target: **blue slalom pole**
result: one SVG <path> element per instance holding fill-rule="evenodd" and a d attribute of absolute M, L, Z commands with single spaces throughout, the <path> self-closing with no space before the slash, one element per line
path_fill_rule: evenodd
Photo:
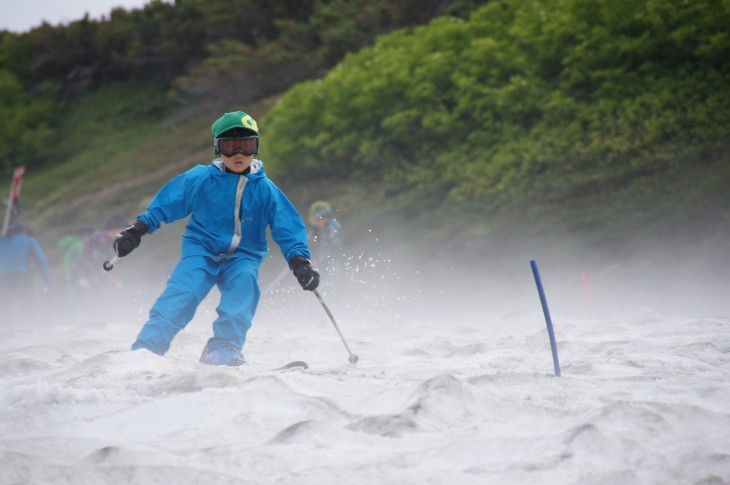
<path fill-rule="evenodd" d="M 561 374 L 557 348 L 553 327 L 547 302 L 537 264 L 535 260 L 531 260 L 530 263 L 532 269 L 545 318 L 550 341 L 555 375 L 559 378 Z"/>

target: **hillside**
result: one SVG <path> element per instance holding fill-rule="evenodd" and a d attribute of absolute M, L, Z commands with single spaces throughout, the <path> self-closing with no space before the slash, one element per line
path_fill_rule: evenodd
<path fill-rule="evenodd" d="M 709 259 L 728 246 L 730 196 L 730 101 L 727 58 L 730 42 L 722 29 L 730 15 L 720 4 L 709 0 L 682 7 L 667 1 L 643 5 L 574 1 L 552 4 L 518 0 L 487 5 L 463 17 L 444 16 L 426 25 L 379 36 L 372 46 L 350 54 L 319 78 L 253 100 L 235 93 L 231 99 L 190 95 L 180 104 L 180 86 L 205 86 L 224 65 L 227 71 L 247 50 L 228 49 L 226 58 L 209 58 L 172 83 L 155 77 L 105 82 L 67 102 L 43 149 L 54 149 L 29 170 L 23 193 L 24 220 L 33 225 L 56 265 L 60 264 L 54 241 L 83 224 L 100 225 L 112 213 L 133 217 L 165 181 L 193 165 L 211 160 L 209 125 L 223 111 L 242 108 L 260 120 L 263 135 L 261 156 L 271 177 L 286 190 L 303 213 L 314 199 L 331 199 L 347 229 L 351 250 L 393 254 L 454 260 L 505 262 L 505 254 L 524 259 L 540 255 L 556 260 L 584 259 L 594 248 L 600 250 L 603 265 L 667 251 L 674 258 L 688 249 Z M 156 236 L 155 254 L 174 256 L 179 230 Z M 648 258 L 660 265 L 663 255 Z"/>
<path fill-rule="evenodd" d="M 588 2 L 578 0 L 556 3 L 521 1 L 492 3 L 475 11 L 467 20 L 444 17 L 411 31 L 401 31 L 379 38 L 375 45 L 350 56 L 320 81 L 307 81 L 292 88 L 265 119 L 273 140 L 271 155 L 286 171 L 380 184 L 386 188 L 379 202 L 393 209 L 403 208 L 411 224 L 438 231 L 432 220 L 452 232 L 482 236 L 510 220 L 519 225 L 538 225 L 535 235 L 548 230 L 566 232 L 596 243 L 617 244 L 625 237 L 613 235 L 629 229 L 662 238 L 662 232 L 679 226 L 696 233 L 701 224 L 726 225 L 728 162 L 730 133 L 729 40 L 724 26 L 730 19 L 728 10 L 711 1 L 682 6 L 670 1 L 645 3 Z"/>

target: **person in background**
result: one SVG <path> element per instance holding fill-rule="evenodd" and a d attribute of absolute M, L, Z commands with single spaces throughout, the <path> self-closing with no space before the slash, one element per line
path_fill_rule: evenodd
<path fill-rule="evenodd" d="M 317 266 L 333 276 L 337 273 L 337 268 L 341 264 L 343 244 L 344 240 L 343 235 L 343 228 L 341 224 L 335 217 L 330 204 L 322 199 L 313 203 L 310 207 L 308 221 L 310 226 L 309 237 L 312 242 L 312 246 L 314 254 L 314 260 Z"/>
<path fill-rule="evenodd" d="M 81 290 L 98 290 L 119 289 L 120 285 L 119 281 L 109 272 L 104 271 L 102 267 L 103 262 L 109 259 L 110 253 L 109 249 L 113 242 L 115 237 L 129 225 L 129 220 L 123 216 L 115 215 L 106 220 L 103 230 L 89 231 L 88 227 L 81 230 L 84 243 L 81 252 L 78 256 L 72 272 L 75 285 Z"/>
<path fill-rule="evenodd" d="M 0 237 L 0 312 L 5 320 L 20 323 L 36 315 L 36 307 L 34 300 L 36 292 L 34 274 L 31 270 L 30 263 L 33 259 L 43 275 L 43 293 L 47 293 L 51 283 L 49 270 L 46 258 L 30 227 L 19 222 L 13 222 L 9 227 L 7 237 Z"/>
<path fill-rule="evenodd" d="M 284 193 L 266 176 L 262 162 L 254 157 L 259 152 L 259 130 L 256 121 L 243 111 L 227 112 L 212 124 L 215 158 L 210 165 L 199 165 L 176 177 L 165 185 L 135 222 L 115 237 L 113 247 L 118 257 L 124 257 L 138 247 L 144 235 L 154 233 L 160 226 L 190 216 L 182 241 L 181 259 L 168 279 L 166 288 L 150 310 L 149 319 L 144 325 L 132 346 L 133 350 L 145 349 L 162 356 L 168 351 L 174 336 L 190 322 L 197 308 L 215 284 L 220 291 L 221 297 L 217 310 L 218 317 L 213 323 L 213 336 L 208 340 L 200 358 L 202 364 L 237 366 L 247 363 L 241 352 L 255 313 L 260 295 L 258 280 L 259 268 L 268 251 L 266 232 L 267 225 L 294 275 L 304 290 L 314 291 L 319 283 L 319 273 L 311 263 L 304 221 Z"/>
<path fill-rule="evenodd" d="M 78 229 L 76 237 L 81 239 L 82 247 L 70 265 L 68 274 L 70 299 L 64 307 L 74 319 L 86 321 L 103 321 L 109 318 L 121 319 L 134 316 L 134 306 L 129 304 L 127 300 L 131 292 L 129 286 L 124 284 L 118 273 L 105 272 L 102 266 L 112 255 L 110 248 L 116 235 L 129 225 L 129 219 L 123 216 L 115 215 L 106 220 L 102 229 L 95 230 L 90 226 L 83 226 Z M 73 258 L 78 241 L 74 240 L 69 243 L 69 250 L 63 258 Z"/>
<path fill-rule="evenodd" d="M 66 290 L 68 295 L 73 295 L 76 291 L 76 271 L 77 263 L 83 251 L 85 244 L 93 232 L 92 228 L 88 226 L 80 226 L 74 234 L 68 235 L 61 238 L 57 244 L 63 255 L 63 262 Z"/>

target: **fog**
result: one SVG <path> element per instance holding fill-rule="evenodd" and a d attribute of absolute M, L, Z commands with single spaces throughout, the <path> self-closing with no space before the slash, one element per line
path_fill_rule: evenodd
<path fill-rule="evenodd" d="M 341 265 L 333 277 L 324 268 L 321 291 L 345 318 L 348 312 L 375 318 L 399 316 L 429 320 L 442 324 L 474 322 L 541 308 L 529 261 L 537 261 L 551 310 L 575 318 L 607 317 L 617 312 L 653 310 L 685 317 L 709 317 L 730 314 L 730 240 L 721 230 L 701 237 L 678 232 L 669 238 L 627 235 L 619 244 L 593 248 L 568 234 L 536 235 L 514 229 L 505 237 L 486 239 L 483 244 L 455 240 L 429 246 L 391 222 L 357 229 L 348 238 Z M 39 292 L 39 277 L 28 310 L 13 317 L 6 315 L 5 321 L 34 325 L 119 320 L 144 324 L 150 306 L 163 290 L 167 277 L 179 259 L 180 238 L 185 224 L 183 220 L 145 237 L 139 249 L 117 263 L 103 287 L 70 293 L 66 292 L 58 263 L 53 266 L 54 283 L 46 294 Z M 259 280 L 262 296 L 256 320 L 274 318 L 305 320 L 322 317 L 313 296 L 303 293 L 286 267 L 278 247 L 271 242 L 270 253 L 262 265 Z M 215 288 L 199 309 L 197 318 L 213 320 L 218 294 Z"/>

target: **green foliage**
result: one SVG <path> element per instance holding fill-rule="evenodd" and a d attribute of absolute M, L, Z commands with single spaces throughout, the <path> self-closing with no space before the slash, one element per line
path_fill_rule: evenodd
<path fill-rule="evenodd" d="M 447 188 L 451 200 L 459 201 L 507 198 L 516 193 L 538 188 L 558 199 L 604 179 L 607 188 L 658 171 L 672 169 L 672 160 L 711 146 L 724 146 L 730 136 L 730 38 L 726 26 L 730 24 L 729 4 L 714 0 L 681 3 L 665 0 L 646 2 L 603 0 L 566 0 L 559 2 L 512 0 L 491 3 L 475 12 L 467 21 L 444 17 L 413 31 L 399 31 L 379 38 L 373 46 L 348 57 L 322 80 L 306 82 L 289 91 L 260 124 L 270 140 L 268 154 L 287 174 L 328 173 L 338 177 L 362 176 L 399 181 L 402 188 L 415 187 Z"/>
<path fill-rule="evenodd" d="M 63 25 L 44 24 L 24 34 L 0 32 L 0 96 L 9 99 L 0 109 L 5 113 L 0 141 L 1 167 L 22 163 L 37 165 L 48 162 L 58 120 L 64 117 L 67 103 L 83 102 L 85 94 L 97 99 L 96 91 L 104 85 L 132 82 L 166 87 L 171 100 L 183 105 L 203 99 L 207 108 L 249 103 L 285 89 L 338 61 L 345 53 L 372 42 L 374 36 L 399 26 L 421 24 L 443 11 L 467 12 L 485 0 L 423 1 L 410 0 L 391 6 L 389 2 L 312 0 L 272 2 L 265 0 L 183 0 L 172 3 L 155 0 L 140 8 L 129 10 L 118 8 L 99 21 L 85 18 Z M 24 136 L 36 140 L 35 146 L 24 145 Z"/>
<path fill-rule="evenodd" d="M 39 85 L 49 81 L 59 84 L 64 95 L 71 95 L 92 90 L 105 82 L 131 79 L 169 83 L 208 57 L 208 46 L 226 40 L 256 46 L 276 38 L 279 34 L 277 23 L 283 18 L 300 19 L 306 17 L 311 2 L 268 2 L 261 0 L 185 0 L 172 3 L 155 0 L 141 8 L 130 10 L 119 8 L 113 10 L 110 16 L 99 21 L 92 21 L 88 17 L 65 25 L 52 26 L 45 24 L 22 35 L 4 33 L 0 49 L 0 66 L 13 71 L 23 82 L 26 89 L 33 90 Z"/>
<path fill-rule="evenodd" d="M 72 159 L 82 152 L 88 152 L 92 148 L 99 149 L 91 163 L 106 163 L 107 158 L 115 155 L 124 145 L 125 133 L 131 130 L 143 132 L 149 129 L 150 135 L 141 139 L 135 136 L 135 143 L 148 139 L 159 131 L 157 120 L 163 116 L 169 104 L 165 95 L 164 86 L 156 86 L 152 84 L 131 81 L 119 83 L 110 83 L 92 93 L 78 98 L 73 98 L 67 101 L 64 111 L 65 116 L 59 122 L 59 134 L 55 148 L 57 157 L 64 160 Z"/>
<path fill-rule="evenodd" d="M 251 103 L 305 79 L 322 78 L 296 85 L 263 117 L 254 111 L 262 130 L 262 155 L 269 173 L 281 181 L 297 177 L 301 203 L 321 188 L 353 207 L 365 199 L 377 218 L 393 211 L 430 229 L 433 239 L 454 231 L 483 244 L 483 237 L 499 230 L 484 223 L 499 211 L 534 221 L 560 217 L 581 230 L 598 232 L 617 206 L 638 225 L 647 225 L 658 212 L 669 213 L 678 193 L 690 204 L 716 214 L 727 205 L 730 116 L 730 4 L 725 0 L 678 2 L 667 0 L 507 0 L 496 2 L 473 0 L 317 0 L 272 2 L 263 0 L 156 0 L 137 10 L 116 9 L 103 21 L 85 19 L 63 26 L 44 25 L 25 34 L 0 33 L 0 172 L 20 162 L 30 166 L 24 190 L 25 216 L 60 233 L 75 222 L 99 220 L 111 212 L 135 213 L 141 202 L 175 173 L 210 158 L 208 125 L 222 110 Z M 189 105 L 179 112 L 169 118 L 171 100 Z M 670 216 L 689 221 L 692 212 Z"/>
<path fill-rule="evenodd" d="M 19 80 L 13 73 L 0 68 L 0 173 L 9 173 L 15 165 L 25 164 L 29 167 L 41 165 L 53 152 L 53 146 L 51 142 L 54 136 L 54 131 L 51 125 L 57 116 L 55 111 L 57 105 L 50 97 L 38 96 L 30 96 L 25 93 Z"/>
<path fill-rule="evenodd" d="M 467 13 L 487 0 L 464 0 L 456 1 L 430 0 L 409 0 L 398 2 L 386 0 L 339 0 L 296 2 L 256 2 L 248 0 L 236 4 L 213 2 L 205 8 L 201 7 L 201 13 L 208 23 L 217 18 L 224 30 L 227 20 L 230 26 L 231 10 L 241 12 L 236 32 L 216 38 L 209 34 L 206 40 L 207 58 L 174 81 L 175 95 L 180 99 L 191 98 L 233 98 L 243 103 L 279 92 L 334 65 L 347 53 L 373 43 L 377 35 L 402 27 L 422 24 L 444 12 Z M 252 38 L 243 38 L 239 32 L 259 32 Z"/>

